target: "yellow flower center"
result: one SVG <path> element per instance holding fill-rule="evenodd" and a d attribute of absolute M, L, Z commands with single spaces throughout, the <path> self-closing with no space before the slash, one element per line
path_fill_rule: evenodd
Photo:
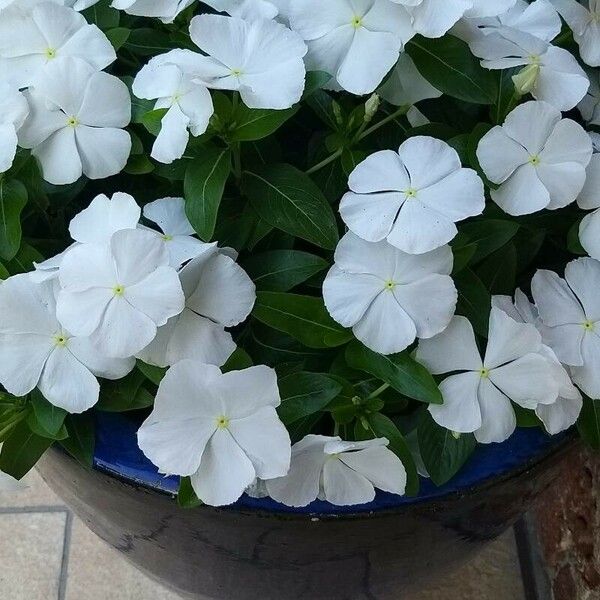
<path fill-rule="evenodd" d="M 57 57 L 57 49 L 48 47 L 44 52 L 45 55 L 48 60 L 51 60 Z"/>
<path fill-rule="evenodd" d="M 74 116 L 69 116 L 67 120 L 67 126 L 69 127 L 76 128 L 79 124 L 79 120 Z"/>
<path fill-rule="evenodd" d="M 387 280 L 384 285 L 386 290 L 389 291 L 393 291 L 397 284 L 393 281 L 391 280 Z"/>
<path fill-rule="evenodd" d="M 541 160 L 539 156 L 537 155 L 531 155 L 529 158 L 529 163 L 535 167 L 539 166 L 541 164 Z"/>
<path fill-rule="evenodd" d="M 413 199 L 417 197 L 418 190 L 414 188 L 411 187 L 404 191 L 407 200 L 408 199 Z"/>
<path fill-rule="evenodd" d="M 363 24 L 363 20 L 361 16 L 356 15 L 351 19 L 351 24 L 355 29 L 359 29 Z"/>
<path fill-rule="evenodd" d="M 589 320 L 585 321 L 582 325 L 586 332 L 594 332 L 596 328 L 596 326 L 594 322 Z"/>
<path fill-rule="evenodd" d="M 125 291 L 125 286 L 119 284 L 119 285 L 114 286 L 113 291 L 114 295 L 120 297 L 122 297 L 124 295 Z"/>
<path fill-rule="evenodd" d="M 231 69 L 231 75 L 236 76 L 234 77 L 239 77 L 241 76 L 243 72 L 242 69 L 238 68 L 233 68 L 235 69 Z"/>
<path fill-rule="evenodd" d="M 220 429 L 226 429 L 228 428 L 230 423 L 230 419 L 224 415 L 220 415 L 222 416 L 217 417 L 216 422 L 217 427 Z"/>
<path fill-rule="evenodd" d="M 490 375 L 490 369 L 483 367 L 479 370 L 479 374 L 482 379 L 488 379 Z"/>
<path fill-rule="evenodd" d="M 161 236 L 164 242 L 169 242 L 173 240 L 173 236 L 171 235 L 165 234 Z"/>
<path fill-rule="evenodd" d="M 58 334 L 54 336 L 53 341 L 56 347 L 66 347 L 68 343 L 68 337 L 64 334 Z"/>

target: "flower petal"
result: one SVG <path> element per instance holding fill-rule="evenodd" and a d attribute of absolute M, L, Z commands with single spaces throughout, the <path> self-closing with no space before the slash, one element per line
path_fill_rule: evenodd
<path fill-rule="evenodd" d="M 489 379 L 481 379 L 479 389 L 479 402 L 481 410 L 482 421 L 482 425 L 475 433 L 475 437 L 478 442 L 483 444 L 503 442 L 510 437 L 516 428 L 516 415 L 509 400 L 501 391 L 497 389 Z"/>
<path fill-rule="evenodd" d="M 339 506 L 349 506 L 369 503 L 375 499 L 375 490 L 373 484 L 364 476 L 346 465 L 337 457 L 333 457 L 326 461 L 323 470 L 323 484 L 325 499 L 332 504 Z"/>
<path fill-rule="evenodd" d="M 594 322 L 600 321 L 600 261 L 588 257 L 575 260 L 571 262 L 566 266 L 565 273 L 565 278 L 569 286 L 582 304 L 587 320 Z"/>

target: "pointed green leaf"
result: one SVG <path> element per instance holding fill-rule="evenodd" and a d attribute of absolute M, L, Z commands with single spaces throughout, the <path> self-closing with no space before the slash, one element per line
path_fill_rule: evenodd
<path fill-rule="evenodd" d="M 9 261 L 13 259 L 19 250 L 21 242 L 22 232 L 20 219 L 21 213 L 26 205 L 28 200 L 28 195 L 27 190 L 23 184 L 16 180 L 8 180 L 0 179 L 0 258 Z"/>

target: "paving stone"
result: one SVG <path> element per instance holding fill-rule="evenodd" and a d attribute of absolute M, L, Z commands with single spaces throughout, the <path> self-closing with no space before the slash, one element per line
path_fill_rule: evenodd
<path fill-rule="evenodd" d="M 0 493 L 0 508 L 15 507 L 58 506 L 62 506 L 63 502 L 55 495 L 45 483 L 37 471 L 33 470 L 24 477 L 23 482 L 24 487 L 22 490 Z"/>
<path fill-rule="evenodd" d="M 54 600 L 58 598 L 63 552 L 63 544 L 66 521 L 66 513 L 42 513 L 0 514 L 0 597 L 4 600 Z"/>

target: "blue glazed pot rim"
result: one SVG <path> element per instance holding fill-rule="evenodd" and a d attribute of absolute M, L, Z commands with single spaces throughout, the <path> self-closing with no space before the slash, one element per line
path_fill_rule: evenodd
<path fill-rule="evenodd" d="M 316 516 L 342 516 L 393 510 L 419 503 L 437 501 L 456 494 L 463 494 L 509 476 L 515 472 L 524 470 L 565 446 L 572 438 L 570 432 L 552 437 L 537 429 L 518 429 L 509 440 L 500 444 L 480 445 L 470 460 L 452 480 L 443 486 L 437 487 L 429 479 L 421 478 L 420 492 L 416 497 L 399 496 L 379 491 L 373 502 L 359 506 L 339 507 L 323 501 L 316 501 L 306 507 L 300 508 L 287 507 L 267 498 L 257 499 L 244 495 L 231 509 L 282 514 L 296 514 Z M 136 420 L 123 414 L 97 413 L 96 444 L 93 466 L 100 471 L 126 481 L 155 491 L 173 495 L 177 493 L 179 478 L 174 476 L 166 477 L 158 473 L 157 469 L 143 454 L 137 445 L 136 433 L 138 425 Z"/>

